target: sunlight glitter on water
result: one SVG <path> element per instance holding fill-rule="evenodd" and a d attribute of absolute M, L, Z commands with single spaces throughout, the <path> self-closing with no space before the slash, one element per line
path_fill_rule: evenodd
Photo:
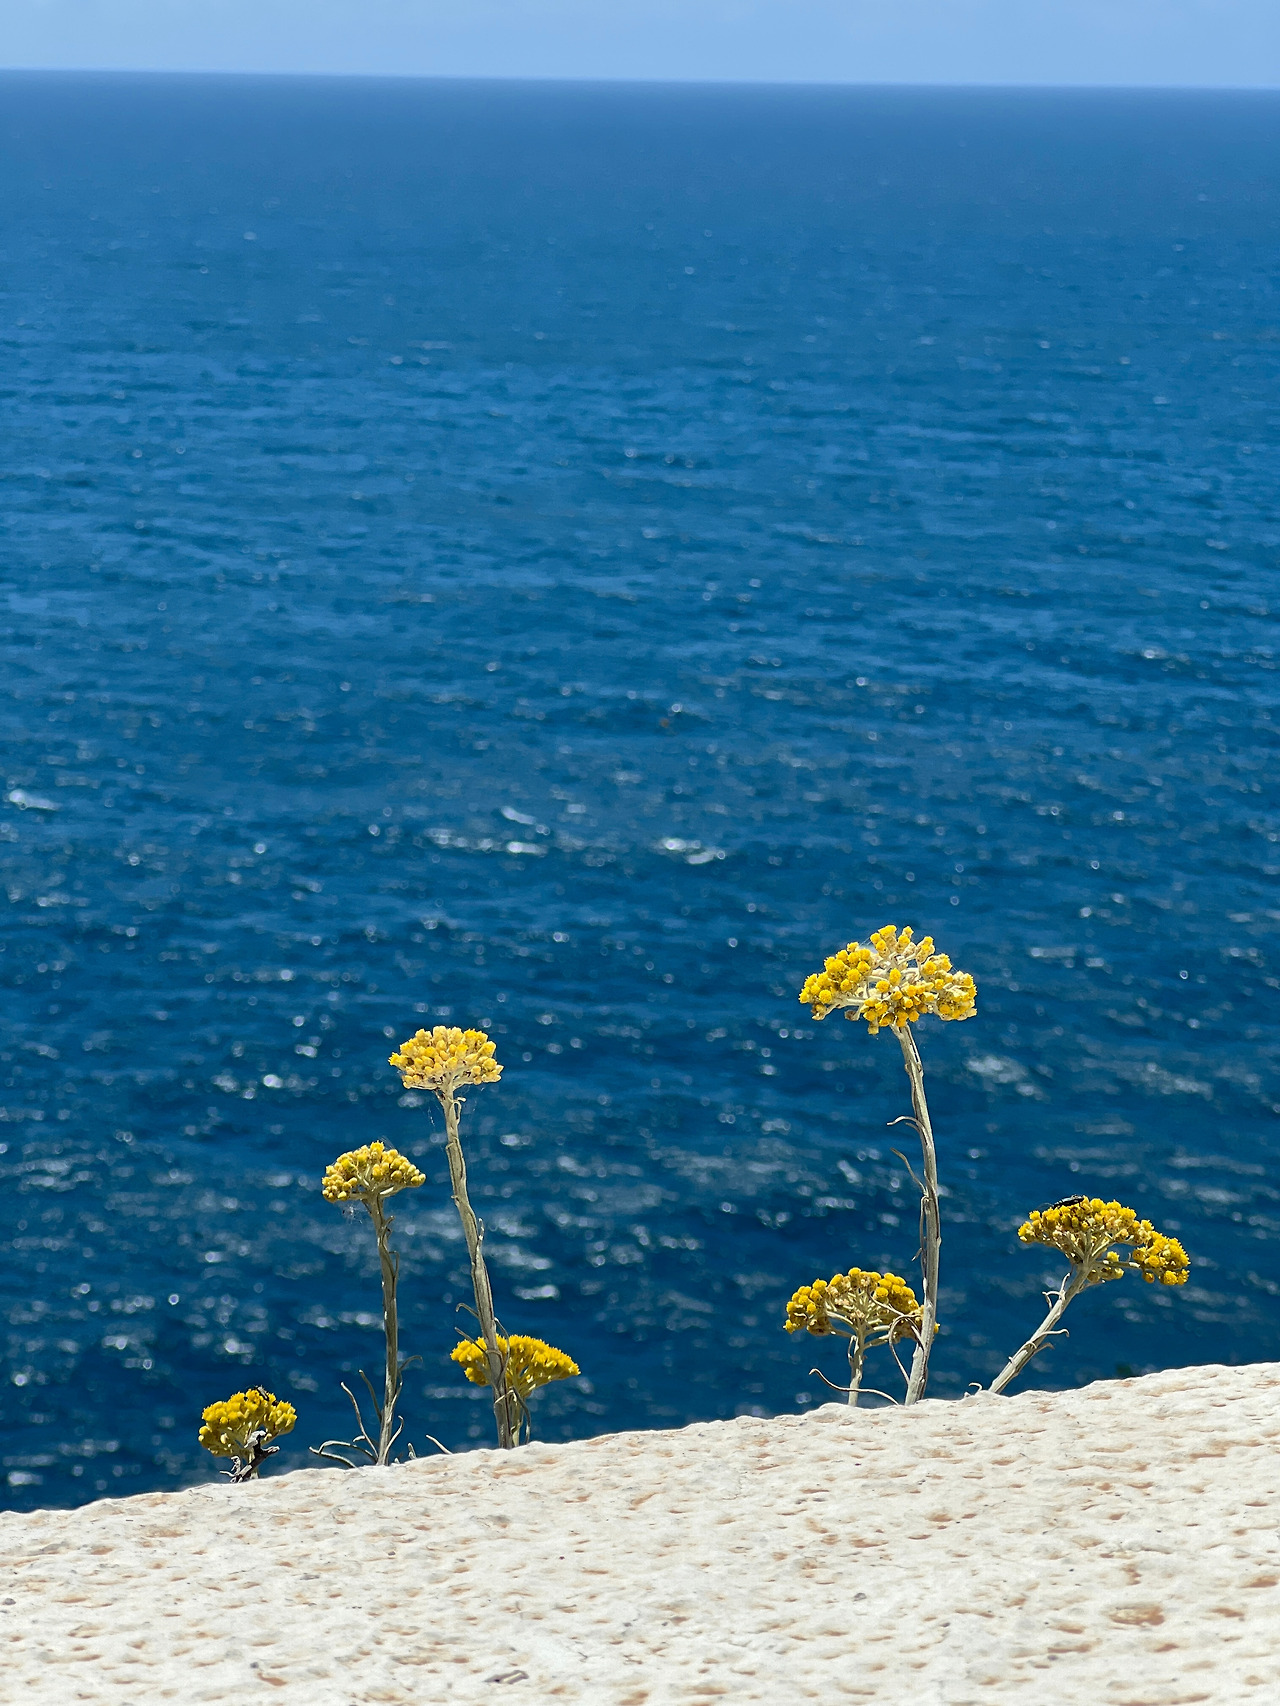
<path fill-rule="evenodd" d="M 797 1284 L 852 1263 L 908 1271 L 916 1207 L 885 1122 L 904 1110 L 900 1063 L 854 1027 L 808 1022 L 795 991 L 827 951 L 891 918 L 926 928 L 979 980 L 978 1019 L 922 1032 L 948 1190 L 937 1391 L 958 1394 L 1021 1341 L 1047 1274 L 1012 1234 L 1026 1209 L 1078 1188 L 1125 1196 L 1186 1242 L 1196 1264 L 1185 1296 L 1120 1285 L 1090 1301 L 1039 1380 L 1066 1384 L 1132 1367 L 1276 1354 L 1275 927 L 1273 459 L 1261 414 L 1275 381 L 1266 223 L 1239 183 L 1272 170 L 1271 109 L 1213 108 L 1228 149 L 1191 162 L 1220 185 L 1210 216 L 1161 162 L 1187 141 L 1177 102 L 1108 106 L 1082 131 L 1069 98 L 862 96 L 579 92 L 551 112 L 529 90 L 252 88 L 10 81 L 39 157 L 10 148 L 6 370 L 24 453 L 7 471 L 1 856 L 8 899 L 0 1117 L 10 1500 L 53 1503 L 213 1474 L 193 1441 L 201 1405 L 259 1378 L 300 1406 L 283 1462 L 344 1424 L 338 1380 L 378 1359 L 376 1272 L 366 1228 L 319 1199 L 320 1171 L 336 1151 L 381 1135 L 419 1160 L 430 1183 L 399 1216 L 411 1427 L 462 1445 L 484 1439 L 484 1410 L 448 1361 L 466 1277 L 431 1104 L 403 1091 L 386 1055 L 419 1022 L 483 1023 L 507 1070 L 468 1107 L 473 1174 L 509 1324 L 571 1349 L 586 1377 L 542 1395 L 543 1438 L 815 1402 L 814 1351 L 780 1332 L 780 1307 Z M 575 144 L 581 125 L 604 127 L 608 171 Z M 701 204 L 692 222 L 668 201 L 672 182 Z"/>

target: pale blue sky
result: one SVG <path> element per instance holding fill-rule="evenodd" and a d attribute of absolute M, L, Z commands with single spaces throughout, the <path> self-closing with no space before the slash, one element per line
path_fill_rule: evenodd
<path fill-rule="evenodd" d="M 1280 86 L 1280 0 L 0 0 L 0 66 L 486 76 L 873 82 Z"/>

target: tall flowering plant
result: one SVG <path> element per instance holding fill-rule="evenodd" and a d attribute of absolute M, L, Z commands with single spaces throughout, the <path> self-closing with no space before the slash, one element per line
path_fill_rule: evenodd
<path fill-rule="evenodd" d="M 352 1441 L 326 1441 L 316 1454 L 333 1457 L 351 1466 L 350 1460 L 331 1448 L 341 1444 L 383 1466 L 402 1428 L 395 1413 L 402 1389 L 405 1364 L 399 1357 L 397 1289 L 400 1259 L 389 1243 L 394 1218 L 385 1209 L 388 1199 L 402 1190 L 422 1186 L 426 1177 L 406 1156 L 378 1141 L 339 1156 L 328 1166 L 322 1181 L 322 1195 L 332 1204 L 362 1203 L 373 1222 L 381 1270 L 386 1354 L 384 1390 L 381 1403 L 362 1369 L 360 1373 L 370 1394 L 376 1416 L 377 1440 L 371 1438 L 362 1419 L 359 1400 L 343 1383 L 356 1414 L 359 1431 Z"/>
<path fill-rule="evenodd" d="M 499 1447 L 512 1448 L 517 1442 L 518 1399 L 509 1384 L 506 1372 L 507 1353 L 498 1333 L 488 1272 L 483 1253 L 483 1228 L 472 1208 L 468 1192 L 466 1166 L 460 1138 L 461 1088 L 498 1081 L 503 1069 L 494 1057 L 495 1045 L 483 1031 L 437 1026 L 430 1032 L 420 1029 L 389 1058 L 407 1088 L 430 1090 L 436 1097 L 443 1111 L 453 1200 L 459 1214 L 469 1254 L 476 1315 L 494 1399 L 494 1411 Z"/>
<path fill-rule="evenodd" d="M 906 1398 L 912 1404 L 924 1394 L 936 1324 L 941 1235 L 936 1150 L 924 1085 L 924 1070 L 911 1027 L 930 1014 L 944 1020 L 965 1020 L 976 1013 L 976 987 L 970 974 L 955 970 L 946 954 L 936 954 L 931 936 L 916 942 L 910 926 L 900 931 L 891 925 L 874 932 L 866 945 L 856 940 L 826 960 L 823 969 L 807 978 L 798 997 L 819 1021 L 841 1008 L 850 1021 L 864 1020 L 872 1037 L 888 1028 L 899 1041 L 910 1086 L 913 1113 L 910 1119 L 918 1133 L 922 1147 L 921 1210 L 921 1260 L 923 1293 Z"/>

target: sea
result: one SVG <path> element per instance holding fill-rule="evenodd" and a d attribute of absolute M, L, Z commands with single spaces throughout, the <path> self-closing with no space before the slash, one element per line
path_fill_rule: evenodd
<path fill-rule="evenodd" d="M 467 1270 L 433 1099 L 404 1089 L 387 1056 L 420 1026 L 481 1026 L 495 1039 L 502 1080 L 469 1094 L 462 1129 L 502 1325 L 564 1348 L 582 1372 L 531 1401 L 534 1438 L 551 1441 L 841 1402 L 841 1342 L 782 1331 L 791 1292 L 854 1265 L 914 1276 L 918 1236 L 907 1084 L 894 1038 L 801 1007 L 799 985 L 832 951 L 888 922 L 929 933 L 979 987 L 975 1018 L 918 1025 L 944 1185 L 941 1314 L 930 1395 L 954 1399 L 989 1379 L 1038 1321 L 1063 1264 L 1016 1237 L 1028 1211 L 1073 1193 L 1116 1198 L 1184 1242 L 1193 1265 L 1185 1288 L 1113 1282 L 1084 1294 L 1020 1385 L 1062 1388 L 1180 1365 L 1280 1358 L 1280 1092 L 1277 1027 L 1280 95 L 1251 93 L 547 84 L 9 73 L 0 78 L 0 854 L 5 908 L 0 960 L 0 1459 L 9 1506 L 65 1505 L 217 1477 L 196 1438 L 204 1405 L 260 1383 L 298 1409 L 272 1473 L 355 1425 L 343 1388 L 382 1366 L 379 1272 L 368 1216 L 325 1203 L 319 1180 L 336 1154 L 380 1138 L 417 1160 L 427 1182 L 397 1199 L 406 1449 L 491 1445 L 489 1406 L 448 1355 L 471 1324 Z M 865 1377 L 887 1402 L 903 1384 L 883 1349 Z"/>

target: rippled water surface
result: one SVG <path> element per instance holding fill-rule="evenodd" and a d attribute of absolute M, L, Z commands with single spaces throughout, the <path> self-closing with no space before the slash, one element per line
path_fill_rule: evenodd
<path fill-rule="evenodd" d="M 367 1224 L 321 1201 L 319 1173 L 336 1151 L 382 1136 L 420 1159 L 429 1183 L 398 1202 L 410 1437 L 486 1440 L 485 1404 L 447 1359 L 467 1281 L 434 1118 L 385 1063 L 392 1040 L 441 1019 L 490 1028 L 506 1073 L 466 1109 L 473 1173 L 504 1320 L 572 1350 L 586 1377 L 541 1396 L 542 1438 L 808 1406 L 840 1372 L 838 1345 L 784 1335 L 779 1311 L 795 1285 L 854 1263 L 912 1271 L 916 1207 L 887 1122 L 907 1108 L 896 1046 L 836 1019 L 812 1024 L 794 993 L 826 951 L 889 920 L 928 929 L 980 985 L 974 1021 L 921 1026 L 947 1191 L 937 1394 L 989 1377 L 1033 1324 L 1056 1269 L 1013 1236 L 1028 1208 L 1075 1190 L 1116 1194 L 1185 1240 L 1196 1266 L 1185 1292 L 1119 1283 L 1085 1297 L 1034 1378 L 1059 1385 L 1176 1363 L 1280 1356 L 1276 1042 L 1276 668 L 1277 98 L 1247 96 L 635 89 L 10 77 L 0 82 L 0 386 L 4 395 L 0 855 L 8 905 L 0 969 L 4 1474 L 12 1503 L 67 1502 L 213 1475 L 193 1436 L 202 1404 L 260 1379 L 299 1407 L 284 1463 L 345 1423 L 339 1381 L 381 1354 L 376 1266 Z"/>

